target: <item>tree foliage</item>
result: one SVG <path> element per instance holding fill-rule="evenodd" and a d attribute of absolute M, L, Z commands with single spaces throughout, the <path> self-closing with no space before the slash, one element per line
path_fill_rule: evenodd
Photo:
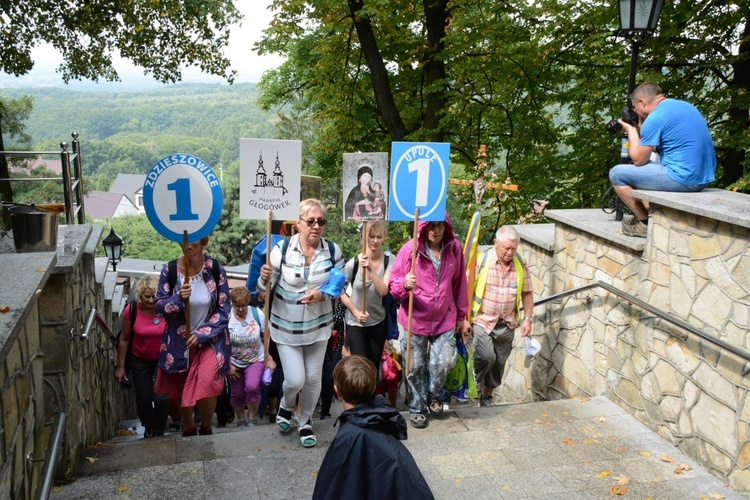
<path fill-rule="evenodd" d="M 303 109 L 316 129 L 311 154 L 320 164 L 317 168 L 340 176 L 340 153 L 350 151 L 389 151 L 391 140 L 444 140 L 452 144 L 451 176 L 513 182 L 521 187 L 518 193 L 487 191 L 484 211 L 497 217 L 496 224 L 515 222 L 529 211 L 535 199 L 545 198 L 555 208 L 596 206 L 608 184 L 607 172 L 619 159 L 619 138 L 608 137 L 603 126 L 625 105 L 630 57 L 629 44 L 617 36 L 616 4 L 587 1 L 492 2 L 485 0 L 426 1 L 422 2 L 361 0 L 341 3 L 318 0 L 274 1 L 275 19 L 259 46 L 262 52 L 275 52 L 288 56 L 283 66 L 263 76 L 261 101 L 264 106 Z M 692 101 L 706 116 L 714 136 L 719 161 L 718 186 L 727 186 L 748 171 L 746 154 L 750 137 L 748 111 L 750 70 L 747 57 L 749 36 L 747 3 L 709 1 L 666 3 L 657 34 L 642 46 L 637 82 L 657 81 L 669 96 Z M 450 195 L 461 201 L 464 219 L 475 207 L 471 190 L 453 190 Z M 480 157 L 480 145 L 487 145 L 487 160 Z"/>
<path fill-rule="evenodd" d="M 230 26 L 242 19 L 231 0 L 217 0 L 209 2 L 196 0 L 91 0 L 83 2 L 51 2 L 44 0 L 0 1 L 0 71 L 17 76 L 24 75 L 33 68 L 31 49 L 44 42 L 52 44 L 62 55 L 63 61 L 58 70 L 65 82 L 76 79 L 119 81 L 111 56 L 116 53 L 129 60 L 159 81 L 165 83 L 181 81 L 182 65 L 197 66 L 204 72 L 226 78 L 231 84 L 235 74 L 223 52 L 228 42 Z"/>

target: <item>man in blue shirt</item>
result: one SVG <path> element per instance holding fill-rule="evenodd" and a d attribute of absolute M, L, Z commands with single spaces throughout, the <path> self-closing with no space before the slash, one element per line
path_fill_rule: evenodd
<path fill-rule="evenodd" d="M 610 170 L 609 177 L 618 195 L 631 210 L 635 216 L 623 221 L 623 235 L 645 237 L 648 220 L 648 208 L 643 201 L 630 197 L 632 189 L 686 192 L 702 191 L 709 183 L 715 180 L 716 158 L 712 139 L 705 119 L 693 105 L 683 101 L 666 98 L 659 86 L 652 83 L 644 83 L 636 88 L 631 95 L 634 110 L 640 119 L 640 135 L 637 127 L 618 119 L 628 136 L 629 144 L 629 155 L 634 163 L 617 165 Z M 651 156 L 655 151 L 660 157 L 658 162 L 651 161 Z"/>

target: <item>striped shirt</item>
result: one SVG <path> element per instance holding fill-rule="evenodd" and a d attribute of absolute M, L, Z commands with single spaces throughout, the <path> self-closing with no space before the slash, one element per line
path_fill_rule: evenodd
<path fill-rule="evenodd" d="M 322 237 L 308 266 L 305 265 L 305 257 L 301 249 L 298 234 L 290 239 L 286 253 L 285 263 L 282 267 L 282 241 L 272 249 L 270 261 L 273 269 L 271 283 L 279 282 L 275 289 L 270 316 L 270 327 L 271 337 L 277 344 L 298 346 L 312 344 L 319 341 L 326 340 L 330 337 L 333 320 L 332 305 L 329 299 L 308 306 L 299 302 L 308 290 L 320 289 L 327 283 L 332 267 L 342 269 L 344 265 L 343 255 L 338 245 L 334 245 L 334 256 L 330 255 L 328 244 Z M 259 288 L 263 290 L 263 282 L 259 280 Z"/>
<path fill-rule="evenodd" d="M 488 249 L 487 265 L 490 267 L 480 310 L 474 319 L 475 323 L 480 325 L 485 331 L 490 332 L 494 329 L 498 321 L 502 320 L 511 330 L 517 326 L 517 313 L 516 309 L 517 291 L 517 280 L 515 264 L 512 260 L 505 270 L 496 255 L 495 248 Z M 533 292 L 533 287 L 529 271 L 524 260 L 523 264 L 524 272 L 524 281 L 523 292 Z"/>

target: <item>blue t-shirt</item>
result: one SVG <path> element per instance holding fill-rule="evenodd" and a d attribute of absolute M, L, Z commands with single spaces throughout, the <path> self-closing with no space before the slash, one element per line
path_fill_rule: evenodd
<path fill-rule="evenodd" d="M 690 103 L 674 99 L 665 99 L 658 104 L 653 112 L 649 114 L 642 126 L 640 144 L 644 146 L 654 146 L 661 157 L 660 163 L 666 167 L 668 176 L 674 181 L 687 185 L 705 184 L 715 180 L 716 158 L 712 139 L 706 121 L 697 109 Z"/>

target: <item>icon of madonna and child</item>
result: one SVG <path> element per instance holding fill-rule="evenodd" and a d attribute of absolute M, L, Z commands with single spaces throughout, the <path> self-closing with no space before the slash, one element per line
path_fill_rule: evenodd
<path fill-rule="evenodd" d="M 344 221 L 361 221 L 386 220 L 387 172 L 387 153 L 352 153 L 344 155 L 344 178 L 345 186 L 354 185 L 349 191 L 345 201 L 344 210 Z"/>

